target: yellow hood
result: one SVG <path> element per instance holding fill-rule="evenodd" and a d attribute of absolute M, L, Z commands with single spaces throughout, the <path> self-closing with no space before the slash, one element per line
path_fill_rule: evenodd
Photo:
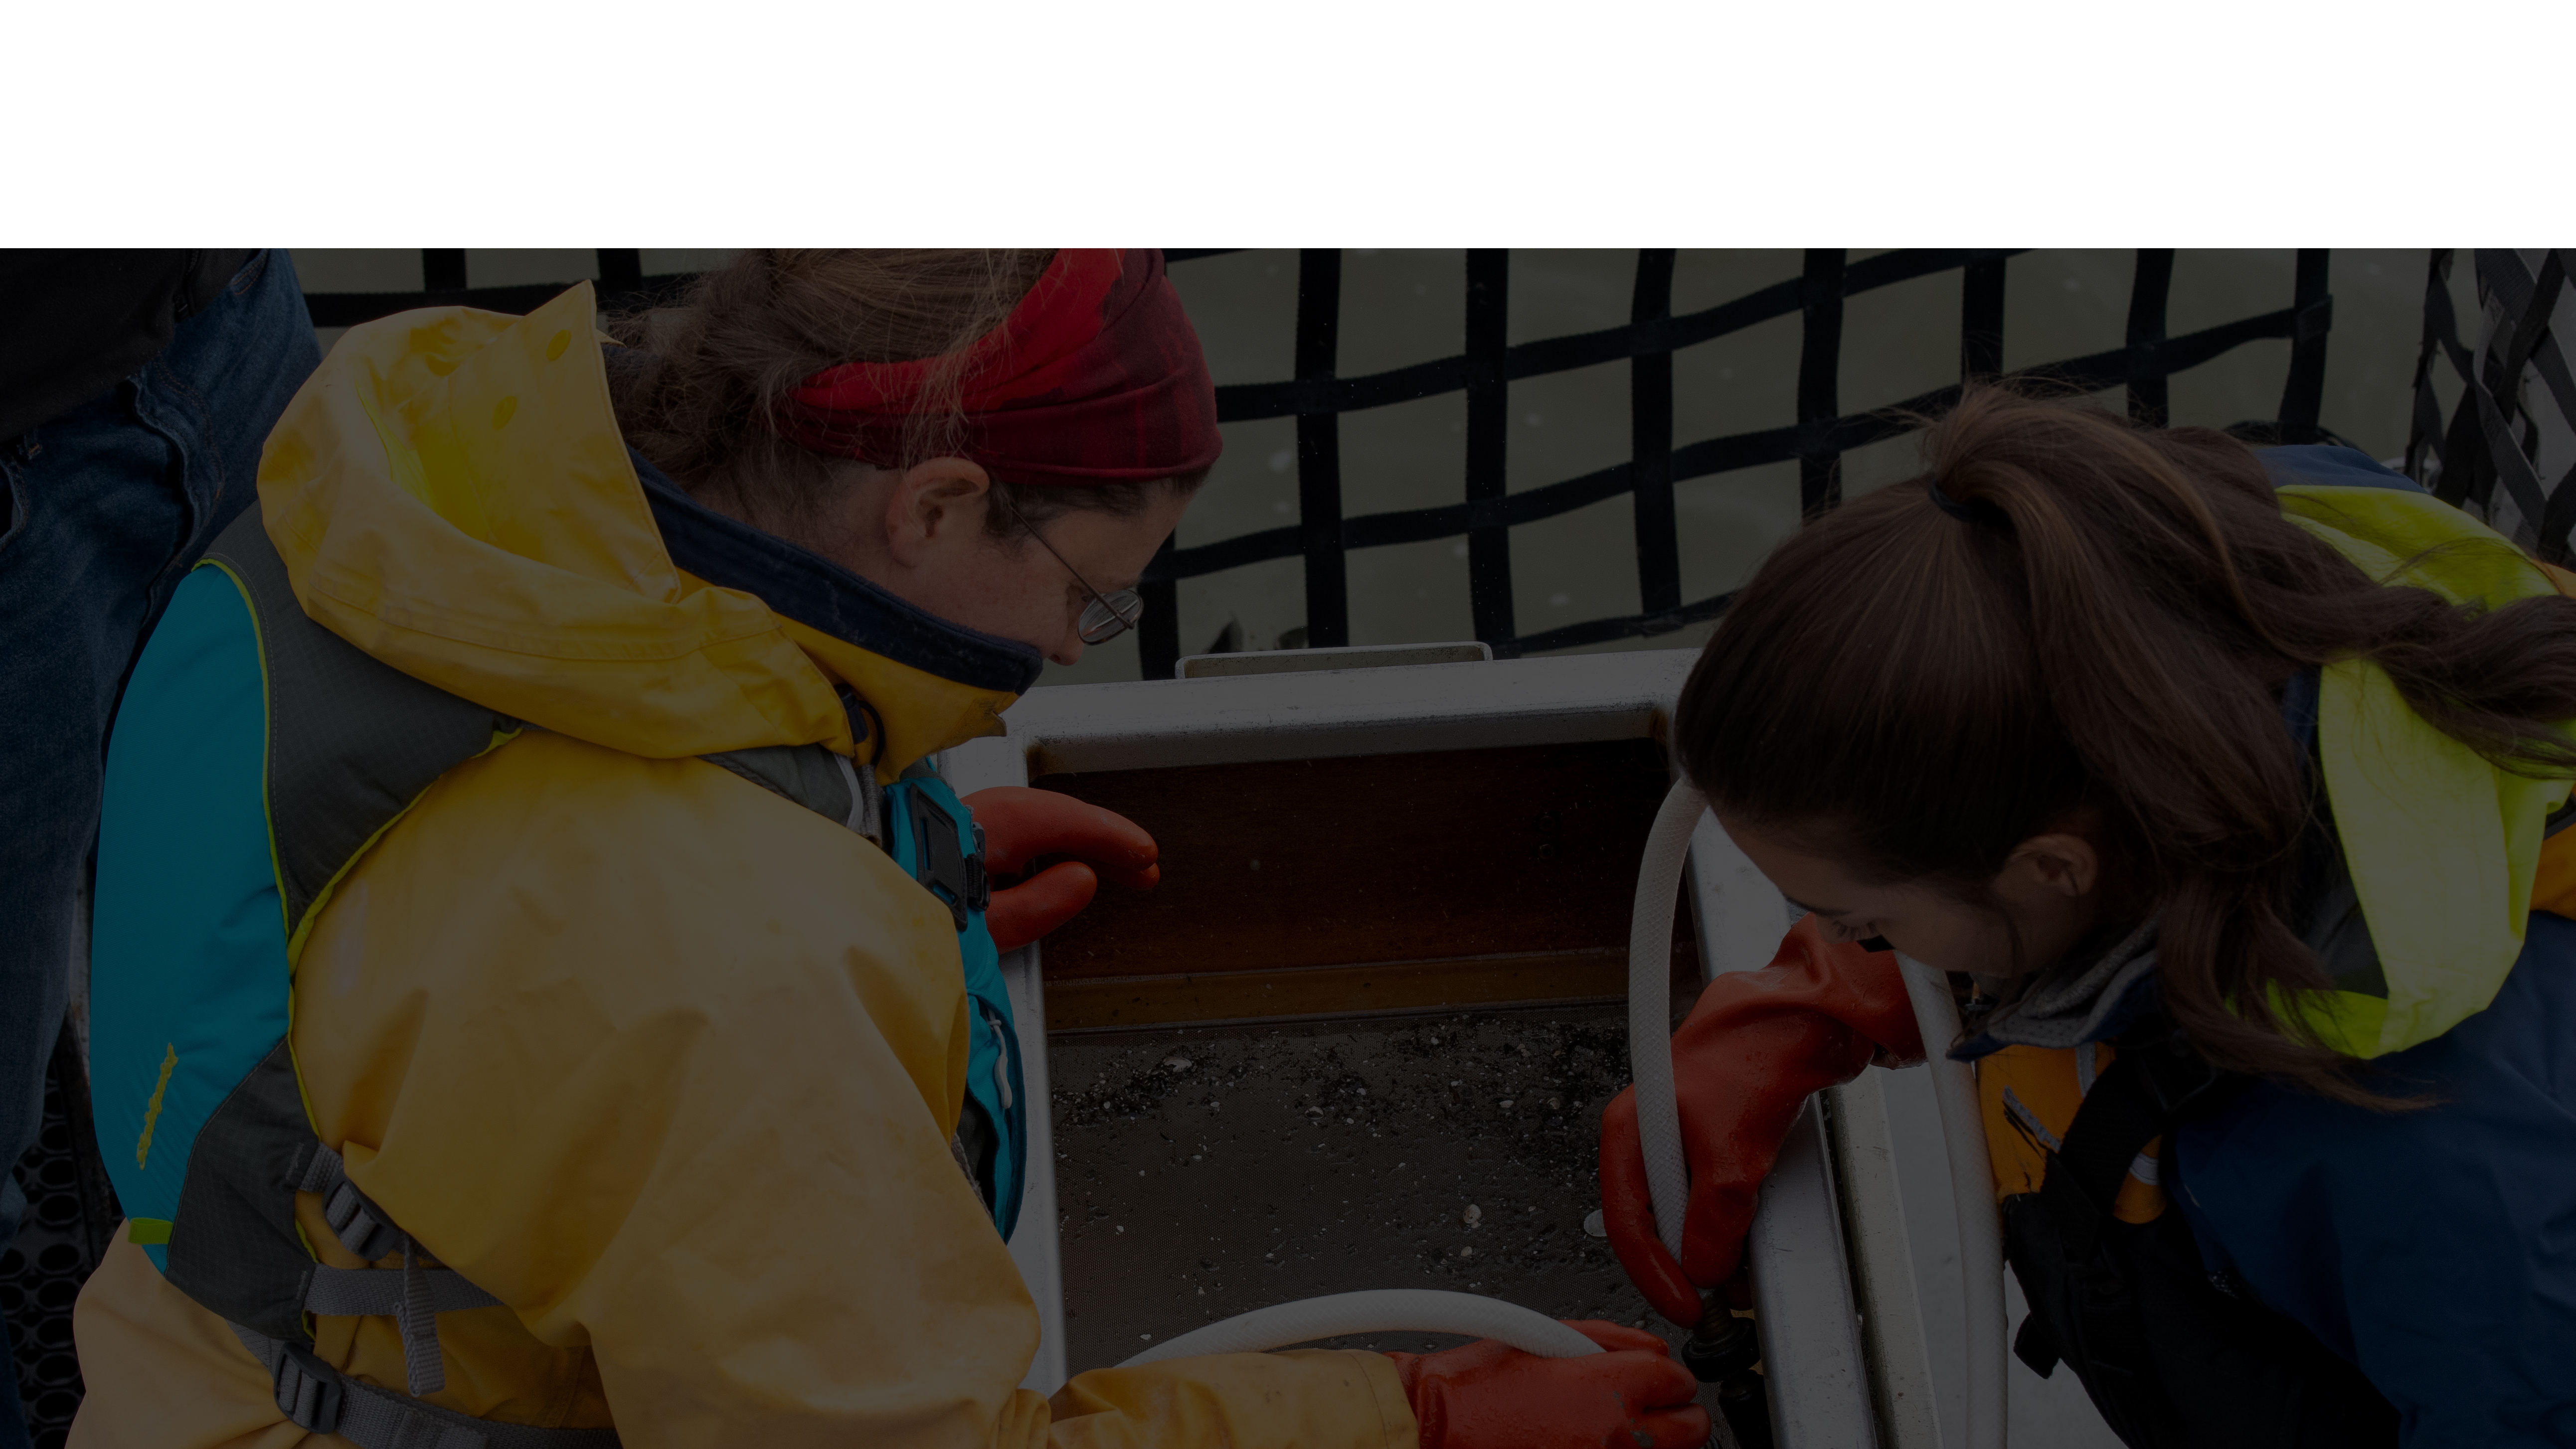
<path fill-rule="evenodd" d="M 2374 1057 L 2433 1039 L 2490 1003 L 2521 952 L 2546 816 L 2569 795 L 2568 781 L 2529 778 L 2497 767 L 2415 715 L 2377 664 L 2344 660 L 2322 670 L 2318 748 L 2341 843 L 2385 977 L 2385 998 L 2348 991 L 2323 992 L 2300 1009 L 2325 1044 L 2354 1057 Z M 2491 608 L 2555 591 L 2552 576 L 2500 535 L 2428 495 L 2392 489 L 2299 484 L 2278 490 L 2284 513 L 2383 582 L 2426 588 L 2455 603 L 2478 601 Z"/>
<path fill-rule="evenodd" d="M 698 507 L 656 475 L 649 495 L 614 421 L 590 285 L 584 282 L 522 319 L 460 307 L 409 312 L 351 329 L 296 397 L 268 440 L 258 479 L 266 526 L 308 614 L 374 657 L 450 692 L 555 732 L 645 757 L 673 758 L 770 745 L 815 743 L 872 759 L 885 780 L 925 754 L 1001 729 L 998 716 L 1037 675 L 1036 651 L 934 619 L 823 560 Z M 861 748 L 834 685 L 847 684 L 884 722 L 884 745 Z M 690 541 L 694 571 L 673 562 L 681 531 Z"/>

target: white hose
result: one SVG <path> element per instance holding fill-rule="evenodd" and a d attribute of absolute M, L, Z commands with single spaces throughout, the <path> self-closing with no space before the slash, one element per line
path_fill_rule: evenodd
<path fill-rule="evenodd" d="M 1659 1235 L 1677 1257 L 1688 1186 L 1675 1099 L 1670 1034 L 1670 940 L 1681 873 L 1705 799 L 1685 781 L 1674 786 L 1659 810 L 1640 865 L 1630 940 L 1629 1026 L 1640 1134 Z M 1321 1338 L 1398 1331 L 1450 1333 L 1496 1339 L 1542 1356 L 1563 1357 L 1599 1352 L 1598 1346 L 1555 1320 L 1496 1298 L 1432 1290 L 1373 1290 L 1303 1300 L 1252 1311 L 1182 1335 L 1128 1359 L 1122 1367 L 1189 1355 L 1266 1351 Z"/>
<path fill-rule="evenodd" d="M 1907 957 L 1899 959 L 1927 1049 L 1956 1199 L 1967 1314 L 1967 1449 L 2002 1449 L 2005 1443 L 2006 1353 L 2000 1230 L 1974 1080 L 1968 1068 L 1941 1055 L 1960 1030 L 1956 1006 L 1941 975 Z M 1660 1239 L 1678 1258 L 1688 1187 L 1674 1086 L 1670 1031 L 1669 945 L 1681 873 L 1706 798 L 1684 780 L 1675 784 L 1659 809 L 1642 857 L 1631 923 L 1629 1025 L 1640 1139 Z M 1123 1362 L 1122 1368 L 1187 1356 L 1268 1351 L 1325 1338 L 1391 1332 L 1425 1332 L 1495 1339 L 1543 1357 L 1569 1357 L 1601 1352 L 1597 1345 L 1554 1319 L 1499 1299 L 1445 1291 L 1392 1289 L 1328 1295 L 1255 1310 L 1172 1338 Z"/>
<path fill-rule="evenodd" d="M 1966 1318 L 1966 1449 L 2002 1449 L 2006 1441 L 2007 1345 L 2002 1275 L 2001 1231 L 1979 1101 L 1971 1068 L 1944 1055 L 1960 1032 L 1960 1019 L 1949 986 L 1939 972 L 1908 957 L 1899 960 L 1927 1053 L 1949 1163 L 1959 1235 Z"/>
<path fill-rule="evenodd" d="M 1645 846 L 1634 899 L 1629 954 L 1628 1027 L 1639 1137 L 1659 1239 L 1670 1254 L 1679 1259 L 1688 1194 L 1688 1172 L 1681 1139 L 1671 1043 L 1670 1006 L 1670 943 L 1679 884 L 1692 836 L 1707 803 L 1703 794 L 1686 780 L 1676 782 L 1662 802 Z"/>
<path fill-rule="evenodd" d="M 1603 1351 L 1577 1331 L 1536 1311 L 1495 1298 L 1440 1290 L 1383 1289 L 1329 1295 L 1258 1309 L 1183 1334 L 1127 1359 L 1120 1367 L 1134 1367 L 1164 1359 L 1214 1354 L 1260 1352 L 1326 1338 L 1397 1331 L 1449 1334 L 1495 1339 L 1532 1354 L 1555 1358 L 1589 1355 Z"/>
<path fill-rule="evenodd" d="M 1967 1449 L 2004 1449 L 2007 1370 L 2000 1225 L 1993 1195 L 1982 1117 L 1971 1069 L 1942 1055 L 1961 1030 L 1956 1007 L 1944 977 L 1918 962 L 1900 957 L 1904 979 L 1928 1052 L 1956 1202 L 1967 1316 Z M 1630 1042 L 1640 1141 L 1660 1238 L 1677 1259 L 1689 1182 L 1681 1143 L 1669 1026 L 1669 942 L 1680 875 L 1706 797 L 1686 780 L 1675 783 L 1658 812 L 1642 860 L 1631 926 L 1629 1001 Z"/>

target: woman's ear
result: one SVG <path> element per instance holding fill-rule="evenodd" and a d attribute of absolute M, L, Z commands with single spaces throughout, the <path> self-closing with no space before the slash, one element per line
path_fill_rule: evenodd
<path fill-rule="evenodd" d="M 903 472 L 888 495 L 884 520 L 887 551 L 898 565 L 907 568 L 920 567 L 935 551 L 975 537 L 983 531 L 991 494 L 990 476 L 979 464 L 957 457 L 939 457 L 918 464 Z"/>
<path fill-rule="evenodd" d="M 2055 832 L 2029 838 L 2011 852 L 1993 887 L 2005 900 L 2028 899 L 2079 901 L 2091 897 L 2101 880 L 2101 859 L 2095 846 L 2083 834 Z"/>

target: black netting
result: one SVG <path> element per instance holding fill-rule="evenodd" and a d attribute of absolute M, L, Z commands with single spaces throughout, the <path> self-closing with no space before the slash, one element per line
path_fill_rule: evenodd
<path fill-rule="evenodd" d="M 73 1307 L 83 1283 L 99 1263 L 119 1215 L 95 1147 L 75 1036 L 67 1029 L 60 1035 L 45 1082 L 44 1112 L 38 1139 L 12 1170 L 27 1202 L 16 1238 L 0 1256 L 0 1316 L 6 1319 L 19 1392 L 30 1437 L 37 1449 L 61 1449 L 83 1396 L 83 1384 L 73 1337 Z"/>
<path fill-rule="evenodd" d="M 2449 289 L 2454 253 L 2446 248 L 2431 253 L 2406 470 L 2446 500 L 2466 509 L 2554 564 L 2568 564 L 2576 507 L 2576 382 L 2553 326 L 2562 310 L 2576 318 L 2576 285 L 2562 251 L 2475 250 L 2475 288 L 2481 305 L 2481 334 L 2474 352 L 2462 343 Z M 2447 425 L 2438 394 L 2448 382 L 2460 389 Z"/>
<path fill-rule="evenodd" d="M 1955 385 L 1868 413 L 1843 413 L 1837 393 L 1846 297 L 1951 269 L 1962 272 L 1962 378 L 2001 373 L 2005 269 L 2012 250 L 1908 250 L 1848 261 L 1843 250 L 1808 251 L 1801 275 L 1693 314 L 1671 315 L 1672 250 L 1641 250 L 1627 326 L 1504 346 L 1508 252 L 1470 251 L 1464 350 L 1458 355 L 1367 376 L 1340 378 L 1330 368 L 1339 289 L 1340 252 L 1314 249 L 1301 254 L 1296 376 L 1288 381 L 1219 387 L 1220 419 L 1297 418 L 1300 523 L 1194 547 L 1167 546 L 1143 585 L 1149 604 L 1143 673 L 1168 678 L 1180 650 L 1176 581 L 1297 554 L 1305 556 L 1309 645 L 1349 642 L 1342 558 L 1348 550 L 1463 535 L 1467 542 L 1475 633 L 1501 656 L 1662 634 L 1718 615 L 1730 596 L 1681 599 L 1672 486 L 1689 479 L 1796 459 L 1802 507 L 1810 514 L 1839 504 L 1841 454 L 1910 430 L 1904 415 L 1938 411 L 1957 395 Z M 2140 251 L 2123 347 L 2026 370 L 2091 392 L 2127 384 L 2133 411 L 2163 421 L 2167 378 L 2258 338 L 2293 342 L 2279 415 L 2230 429 L 2257 441 L 2312 441 L 2327 436 L 2319 423 L 2330 307 L 2325 250 L 2301 250 L 2289 307 L 2172 338 L 2164 329 L 2173 251 Z M 1633 494 L 1641 612 L 1521 634 L 1513 617 L 1508 530 L 1622 494 Z M 1343 518 L 1335 419 L 1341 414 L 1455 391 L 1466 393 L 1468 449 L 1461 503 Z M 1623 360 L 1631 365 L 1632 455 L 1627 462 L 1516 494 L 1504 492 L 1505 390 L 1512 381 Z M 1673 435 L 1672 354 L 1793 312 L 1803 318 L 1794 425 L 1676 445 Z"/>
<path fill-rule="evenodd" d="M 1852 260 L 1840 249 L 1807 251 L 1801 275 L 1678 317 L 1670 309 L 1675 252 L 1641 250 L 1627 325 L 1508 344 L 1509 252 L 1468 251 L 1464 334 L 1459 354 L 1378 373 L 1343 377 L 1337 367 L 1343 256 L 1337 248 L 1301 251 L 1291 378 L 1218 387 L 1220 420 L 1295 419 L 1299 521 L 1195 547 L 1164 546 L 1139 586 L 1149 605 L 1139 635 L 1145 677 L 1169 677 L 1181 652 L 1177 581 L 1292 556 L 1303 561 L 1309 646 L 1349 643 L 1348 552 L 1443 538 L 1465 539 L 1473 629 L 1500 657 L 1662 634 L 1717 616 L 1731 595 L 1682 599 L 1673 487 L 1688 480 L 1795 459 L 1809 515 L 1840 503 L 1842 454 L 1911 430 L 1908 416 L 1938 411 L 1957 395 L 1954 385 L 1872 412 L 1844 412 L 1837 393 L 1846 298 L 1938 272 L 1961 273 L 1962 379 L 2002 373 L 2007 250 L 1899 250 Z M 2330 437 L 2319 425 L 2331 307 L 2326 250 L 2299 250 L 2289 306 L 2174 337 L 2165 330 L 2174 251 L 2139 251 L 2122 347 L 2022 370 L 2093 392 L 2124 385 L 2135 416 L 2165 421 L 2168 378 L 2258 339 L 2289 339 L 2290 360 L 2277 414 L 2230 429 L 2256 442 L 2300 442 Z M 1633 495 L 1640 612 L 1522 634 L 1513 607 L 1510 530 L 1624 494 Z M 1510 383 L 1624 360 L 1631 369 L 1632 453 L 1628 461 L 1517 493 L 1505 488 Z M 1344 414 L 1456 392 L 1465 395 L 1467 449 L 1458 503 L 1345 516 L 1339 419 Z M 1792 313 L 1802 318 L 1794 424 L 1689 442 L 1674 438 L 1673 354 Z M 462 252 L 425 252 L 423 294 L 323 294 L 309 297 L 316 325 L 345 325 L 409 307 L 454 302 L 514 311 L 539 305 L 559 287 L 469 288 Z M 600 251 L 601 295 L 609 307 L 673 295 L 687 277 L 644 275 L 637 251 Z M 1221 250 L 1172 250 L 1166 256 L 1176 267 Z"/>
<path fill-rule="evenodd" d="M 414 293 L 394 292 L 306 293 L 309 315 L 315 327 L 345 327 L 419 307 L 461 305 L 508 313 L 525 313 L 563 293 L 569 281 L 474 288 L 468 285 L 466 251 L 459 249 L 426 249 L 421 252 L 424 290 Z M 693 278 L 690 274 L 645 275 L 640 249 L 601 249 L 596 252 L 598 277 L 594 284 L 603 313 L 676 298 Z"/>

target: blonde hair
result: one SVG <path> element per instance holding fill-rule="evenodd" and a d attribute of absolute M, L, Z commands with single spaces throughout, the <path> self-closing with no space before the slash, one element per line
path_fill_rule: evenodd
<path fill-rule="evenodd" d="M 812 523 L 849 464 L 782 440 L 768 423 L 783 399 L 809 376 L 842 363 L 948 359 L 925 379 L 923 396 L 898 441 L 896 467 L 963 450 L 965 417 L 959 402 L 967 345 L 1004 322 L 1055 256 L 1053 249 L 765 249 L 746 251 L 726 267 L 700 277 L 673 311 L 628 313 L 610 320 L 610 335 L 643 355 L 612 370 L 612 396 L 626 442 L 694 495 L 775 533 L 794 538 Z"/>

